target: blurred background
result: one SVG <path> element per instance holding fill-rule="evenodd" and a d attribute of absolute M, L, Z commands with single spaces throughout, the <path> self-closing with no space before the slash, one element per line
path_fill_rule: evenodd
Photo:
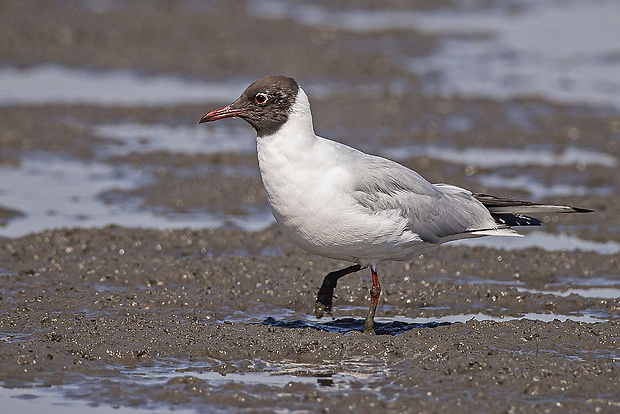
<path fill-rule="evenodd" d="M 562 218 L 546 217 L 549 231 L 519 244 L 574 248 L 579 245 L 616 252 L 620 226 L 618 161 L 620 138 L 620 3 L 608 1 L 383 1 L 139 1 L 94 0 L 86 1 L 4 1 L 0 6 L 0 236 L 16 237 L 50 228 L 105 226 L 109 224 L 155 228 L 207 228 L 234 227 L 254 231 L 273 225 L 258 174 L 253 130 L 239 119 L 201 127 L 196 123 L 206 111 L 233 101 L 253 79 L 276 73 L 295 77 L 310 96 L 317 133 L 374 154 L 390 157 L 414 169 L 433 182 L 448 182 L 477 191 L 592 208 L 595 215 Z"/>
<path fill-rule="evenodd" d="M 620 307 L 620 1 L 588 0 L 341 0 L 15 1 L 0 1 L 0 411 L 5 412 L 194 412 L 320 412 L 411 411 L 414 406 L 421 412 L 617 412 L 618 318 Z M 253 80 L 269 74 L 294 76 L 310 97 L 316 133 L 370 153 L 388 157 L 414 169 L 430 181 L 457 185 L 478 192 L 592 209 L 594 214 L 541 215 L 544 226 L 519 238 L 472 239 L 406 263 L 382 263 L 382 298 L 376 320 L 402 334 L 372 338 L 350 331 L 361 328 L 370 285 L 368 273 L 338 283 L 335 320 L 312 317 L 317 289 L 324 275 L 338 267 L 335 261 L 314 257 L 289 244 L 274 227 L 258 171 L 254 130 L 240 119 L 197 125 L 204 113 L 232 102 Z"/>

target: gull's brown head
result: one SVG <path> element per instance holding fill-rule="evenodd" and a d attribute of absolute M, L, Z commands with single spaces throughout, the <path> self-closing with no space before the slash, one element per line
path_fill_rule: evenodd
<path fill-rule="evenodd" d="M 237 100 L 226 106 L 212 111 L 203 116 L 199 123 L 209 122 L 231 117 L 238 117 L 244 120 L 254 127 L 259 137 L 270 135 L 274 133 L 286 122 L 296 100 L 299 89 L 297 82 L 292 78 L 276 75 L 271 75 L 262 78 L 249 85 Z"/>

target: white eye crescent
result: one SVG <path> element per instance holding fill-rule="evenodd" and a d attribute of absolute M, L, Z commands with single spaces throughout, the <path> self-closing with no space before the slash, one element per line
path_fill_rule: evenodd
<path fill-rule="evenodd" d="M 254 98 L 255 102 L 258 104 L 264 104 L 267 102 L 268 98 L 268 97 L 266 94 L 262 93 L 257 93 Z"/>

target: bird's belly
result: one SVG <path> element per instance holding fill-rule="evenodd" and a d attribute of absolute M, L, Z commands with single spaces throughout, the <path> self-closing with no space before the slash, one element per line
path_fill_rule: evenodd
<path fill-rule="evenodd" d="M 417 256 L 422 249 L 427 250 L 426 244 L 415 234 L 406 229 L 406 221 L 394 211 L 394 217 L 387 213 L 382 215 L 370 212 L 359 205 L 350 197 L 334 197 L 333 192 L 319 186 L 280 183 L 276 185 L 267 181 L 265 187 L 274 217 L 288 237 L 305 250 L 326 257 L 362 263 L 375 262 L 386 260 L 404 260 Z"/>
<path fill-rule="evenodd" d="M 360 204 L 353 197 L 350 191 L 350 183 L 355 172 L 343 166 L 326 151 L 315 153 L 310 150 L 290 153 L 281 147 L 271 146 L 259 140 L 259 165 L 268 200 L 274 216 L 286 235 L 302 248 L 318 255 L 360 263 L 379 262 L 385 260 L 405 260 L 417 256 L 416 252 L 426 245 L 417 234 L 408 229 L 408 223 L 399 210 L 374 212 Z"/>
<path fill-rule="evenodd" d="M 326 255 L 332 248 L 346 245 L 351 243 L 351 230 L 342 217 L 343 210 L 338 208 L 339 201 L 326 199 L 312 189 L 306 189 L 306 191 L 298 191 L 298 186 L 290 191 L 280 192 L 270 191 L 266 185 L 268 198 L 274 217 L 283 229 L 286 235 L 303 248 L 317 254 Z"/>

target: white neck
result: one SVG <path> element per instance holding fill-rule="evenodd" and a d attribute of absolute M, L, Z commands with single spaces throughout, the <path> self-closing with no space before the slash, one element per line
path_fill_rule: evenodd
<path fill-rule="evenodd" d="M 293 150 L 297 148 L 312 144 L 316 137 L 314 132 L 309 100 L 303 89 L 299 88 L 296 99 L 288 116 L 288 120 L 273 134 L 258 138 L 258 150 L 260 154 L 263 145 L 277 145 L 283 150 L 289 149 Z"/>
<path fill-rule="evenodd" d="M 277 221 L 284 226 L 285 231 L 295 238 L 293 230 L 304 222 L 305 216 L 299 214 L 295 207 L 305 205 L 307 192 L 321 183 L 321 178 L 317 179 L 315 171 L 308 169 L 316 168 L 323 160 L 323 153 L 315 151 L 316 145 L 320 140 L 315 134 L 313 128 L 309 102 L 305 92 L 300 88 L 287 120 L 275 133 L 257 138 L 258 161 L 262 179 L 273 214 Z"/>

